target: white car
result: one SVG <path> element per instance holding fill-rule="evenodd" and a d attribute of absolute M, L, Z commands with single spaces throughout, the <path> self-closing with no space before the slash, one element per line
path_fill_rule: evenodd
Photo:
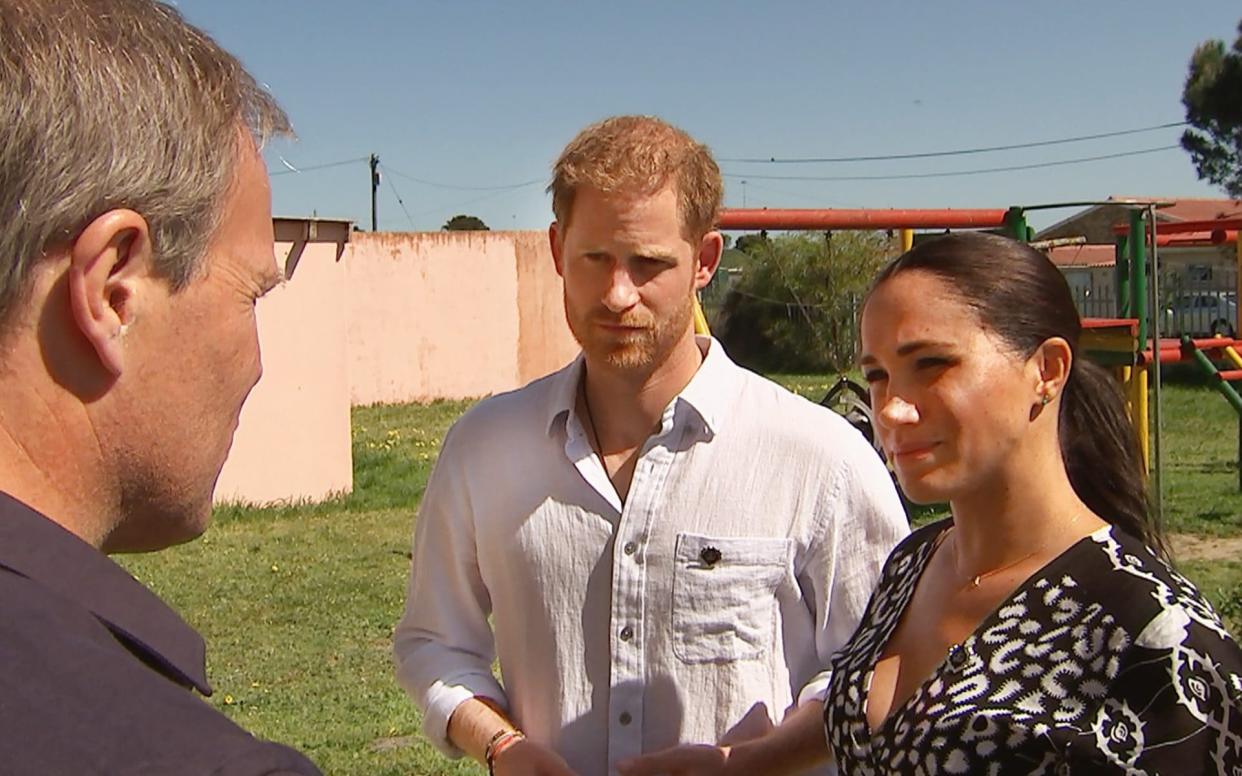
<path fill-rule="evenodd" d="M 1169 306 L 1165 308 L 1162 335 L 1172 336 L 1189 335 L 1193 337 L 1224 336 L 1231 338 L 1235 337 L 1238 312 L 1235 292 L 1213 291 L 1183 293 L 1174 298 Z"/>

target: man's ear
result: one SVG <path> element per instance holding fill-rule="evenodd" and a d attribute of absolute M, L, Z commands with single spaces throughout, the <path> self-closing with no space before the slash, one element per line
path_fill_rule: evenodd
<path fill-rule="evenodd" d="M 107 212 L 90 222 L 73 243 L 69 251 L 68 287 L 70 308 L 79 331 L 95 350 L 104 369 L 118 377 L 124 369 L 124 333 L 135 314 L 135 299 L 142 279 L 150 275 L 153 256 L 148 224 L 141 215 L 127 208 Z"/>
<path fill-rule="evenodd" d="M 548 230 L 549 244 L 557 274 L 563 276 L 563 261 L 560 228 L 558 221 L 553 221 L 550 225 Z"/>
<path fill-rule="evenodd" d="M 701 239 L 697 249 L 695 276 L 695 289 L 702 289 L 710 282 L 719 265 L 724 248 L 723 237 L 719 231 L 712 230 L 705 234 Z"/>

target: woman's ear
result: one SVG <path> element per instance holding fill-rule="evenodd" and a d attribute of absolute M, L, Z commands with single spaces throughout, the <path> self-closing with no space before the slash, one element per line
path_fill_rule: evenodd
<path fill-rule="evenodd" d="M 1074 357 L 1072 349 L 1067 341 L 1060 337 L 1052 337 L 1042 342 L 1030 359 L 1036 379 L 1036 400 L 1041 404 L 1045 405 L 1060 397 L 1069 378 Z"/>

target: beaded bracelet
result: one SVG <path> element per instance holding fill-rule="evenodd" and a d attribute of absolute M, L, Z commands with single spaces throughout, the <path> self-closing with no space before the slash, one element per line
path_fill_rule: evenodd
<path fill-rule="evenodd" d="M 504 751 L 511 746 L 527 738 L 520 730 L 501 730 L 492 736 L 485 750 L 485 762 L 487 766 L 489 776 L 495 776 L 494 767 L 495 759 Z"/>

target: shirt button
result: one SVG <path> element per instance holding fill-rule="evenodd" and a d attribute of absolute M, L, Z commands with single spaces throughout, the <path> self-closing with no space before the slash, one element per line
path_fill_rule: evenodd
<path fill-rule="evenodd" d="M 633 636 L 633 629 L 629 626 L 624 626 L 621 630 L 619 635 L 622 641 L 630 641 Z"/>
<path fill-rule="evenodd" d="M 632 721 L 632 715 L 628 712 L 622 712 L 619 717 L 619 721 L 622 726 L 628 726 Z"/>
<path fill-rule="evenodd" d="M 626 555 L 632 555 L 636 552 L 637 548 L 637 543 L 631 541 L 624 544 L 623 550 Z"/>
<path fill-rule="evenodd" d="M 965 650 L 959 645 L 956 645 L 949 650 L 949 665 L 955 670 L 960 670 L 965 667 L 968 661 L 968 657 Z"/>

